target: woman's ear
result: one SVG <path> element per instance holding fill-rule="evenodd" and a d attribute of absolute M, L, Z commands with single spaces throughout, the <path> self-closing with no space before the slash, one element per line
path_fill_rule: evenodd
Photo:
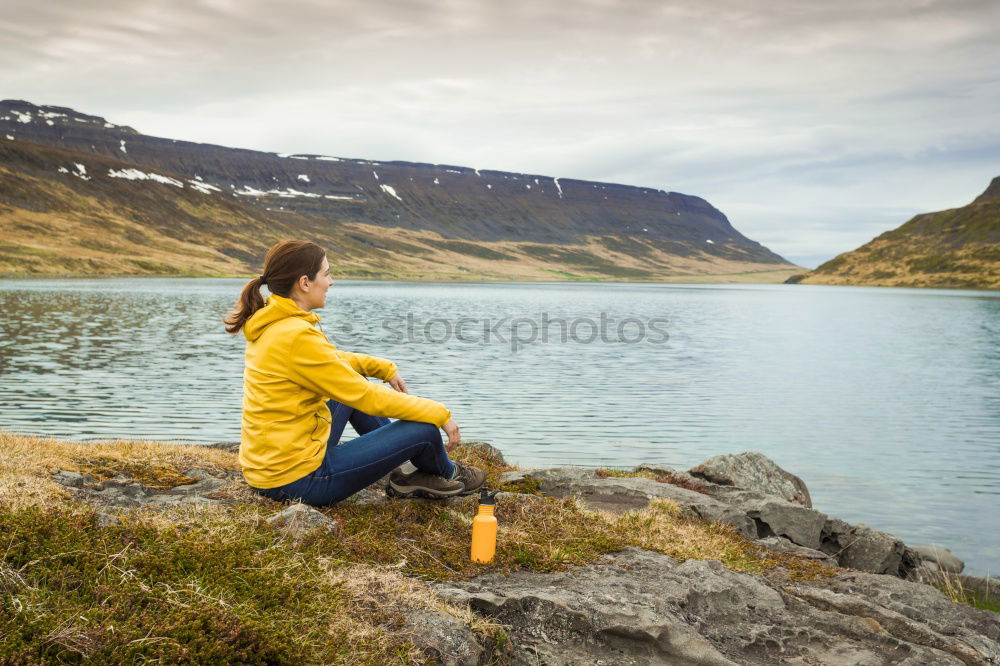
<path fill-rule="evenodd" d="M 308 276 L 302 274 L 297 281 L 297 285 L 302 292 L 308 292 L 309 288 L 309 281 Z"/>

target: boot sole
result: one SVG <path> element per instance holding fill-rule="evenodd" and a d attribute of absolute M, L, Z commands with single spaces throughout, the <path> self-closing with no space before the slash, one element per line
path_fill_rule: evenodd
<path fill-rule="evenodd" d="M 447 499 L 450 497 L 462 497 L 470 495 L 474 495 L 479 492 L 479 488 L 457 490 L 450 493 L 442 493 L 415 486 L 408 489 L 398 489 L 390 483 L 385 488 L 385 494 L 391 497 L 395 497 L 401 499 L 416 497 L 423 499 Z"/>
<path fill-rule="evenodd" d="M 428 489 L 420 487 L 408 487 L 404 486 L 399 488 L 390 483 L 386 488 L 386 494 L 390 497 L 403 499 L 408 498 L 443 499 L 460 496 L 465 492 L 464 488 L 449 492 L 432 491 Z"/>

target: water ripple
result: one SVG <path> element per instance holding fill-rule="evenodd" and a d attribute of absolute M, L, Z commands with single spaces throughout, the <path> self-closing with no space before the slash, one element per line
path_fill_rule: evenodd
<path fill-rule="evenodd" d="M 817 507 L 837 517 L 891 531 L 910 543 L 940 543 L 965 558 L 972 573 L 1000 570 L 1000 543 L 996 522 L 1000 489 L 1000 296 L 990 292 L 757 285 L 558 284 L 431 284 L 338 282 L 322 315 L 326 333 L 343 347 L 396 360 L 412 392 L 440 400 L 452 409 L 467 439 L 490 439 L 520 464 L 632 466 L 647 461 L 687 468 L 715 454 L 760 450 L 807 481 Z M 243 285 L 235 280 L 105 279 L 0 282 L 0 428 L 80 440 L 123 437 L 203 442 L 239 439 L 243 339 L 225 334 L 219 321 Z M 612 320 L 663 318 L 669 337 L 665 342 L 561 341 L 561 324 L 550 326 L 550 340 L 511 349 L 511 333 L 543 318 L 599 322 L 602 313 Z M 463 315 L 477 321 L 464 329 L 474 342 L 407 340 L 388 334 L 409 316 L 433 339 Z M 510 317 L 496 329 L 502 340 L 483 340 L 483 320 L 489 325 Z M 587 324 L 580 323 L 578 339 L 587 337 Z"/>

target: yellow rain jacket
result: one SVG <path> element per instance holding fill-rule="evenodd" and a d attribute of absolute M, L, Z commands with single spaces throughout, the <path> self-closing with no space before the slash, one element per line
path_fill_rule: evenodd
<path fill-rule="evenodd" d="M 252 487 L 269 488 L 281 486 L 304 477 L 319 467 L 324 458 L 331 427 L 331 413 L 325 402 L 332 399 L 372 415 L 432 423 L 441 428 L 451 417 L 450 411 L 442 404 L 432 400 L 398 392 L 390 387 L 368 381 L 365 377 L 376 377 L 386 382 L 395 375 L 397 368 L 393 361 L 337 349 L 316 326 L 320 319 L 318 315 L 303 310 L 291 299 L 271 294 L 264 305 L 242 327 L 246 340 L 241 440 L 239 459 L 246 480 Z"/>

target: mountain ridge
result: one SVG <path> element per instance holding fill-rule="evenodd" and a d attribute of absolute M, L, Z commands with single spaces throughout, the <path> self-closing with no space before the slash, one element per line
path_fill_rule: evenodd
<path fill-rule="evenodd" d="M 131 128 L 61 106 L 37 106 L 19 99 L 0 102 L 0 134 L 12 141 L 114 160 L 120 166 L 90 175 L 102 178 L 114 172 L 118 180 L 161 184 L 176 181 L 178 189 L 197 188 L 208 196 L 240 202 L 244 209 L 262 210 L 267 218 L 281 217 L 307 227 L 321 227 L 334 236 L 348 224 L 365 239 L 362 244 L 387 236 L 402 242 L 404 236 L 416 234 L 454 244 L 476 243 L 482 249 L 505 254 L 501 247 L 529 243 L 540 245 L 514 254 L 525 262 L 542 261 L 523 276 L 550 277 L 565 273 L 585 279 L 616 278 L 614 264 L 636 264 L 619 277 L 657 279 L 689 275 L 795 270 L 793 264 L 736 231 L 722 213 L 701 197 L 649 188 L 448 165 L 332 157 L 313 154 L 279 154 L 147 136 Z M 486 279 L 517 276 L 512 264 L 496 265 L 504 270 Z M 464 273 L 490 272 L 483 265 Z M 482 259 L 491 252 L 463 253 Z M 255 242 L 250 254 L 262 259 Z M 246 258 L 244 269 L 251 269 L 254 261 Z M 7 166 L 17 171 L 16 159 Z"/>
<path fill-rule="evenodd" d="M 1000 289 L 1000 177 L 994 177 L 984 192 L 967 205 L 942 211 L 918 214 L 899 227 L 885 232 L 857 249 L 843 253 L 801 276 L 794 276 L 787 281 L 809 284 Z"/>

